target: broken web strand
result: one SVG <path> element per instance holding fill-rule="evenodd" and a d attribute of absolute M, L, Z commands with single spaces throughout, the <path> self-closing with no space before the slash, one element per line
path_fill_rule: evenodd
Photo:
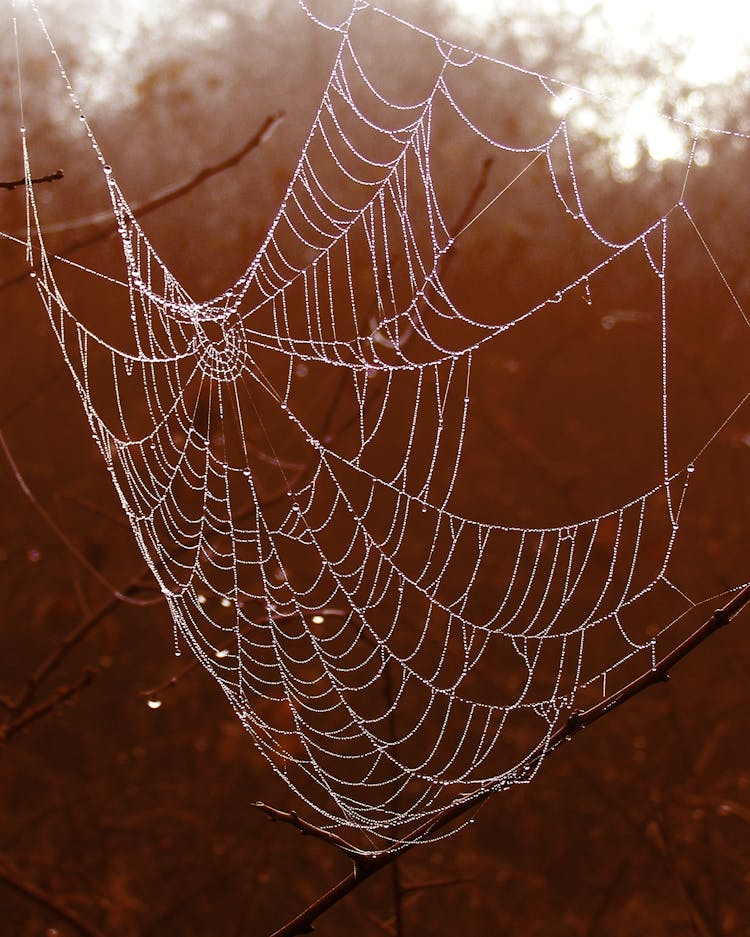
<path fill-rule="evenodd" d="M 492 328 L 455 307 L 440 279 L 438 265 L 453 243 L 430 178 L 431 104 L 439 94 L 471 130 L 504 152 L 525 152 L 487 138 L 452 100 L 447 79 L 456 47 L 435 38 L 444 61 L 419 115 L 394 131 L 373 126 L 348 87 L 353 76 L 366 78 L 348 35 L 353 16 L 366 6 L 358 3 L 340 29 L 342 39 L 326 92 L 284 201 L 260 251 L 242 278 L 213 302 L 197 304 L 171 276 L 135 220 L 85 120 L 86 131 L 104 171 L 122 239 L 137 354 L 126 355 L 85 328 L 63 302 L 46 253 L 32 186 L 27 184 L 29 244 L 33 233 L 39 246 L 40 292 L 142 551 L 162 587 L 179 633 L 217 680 L 272 768 L 333 825 L 348 825 L 388 842 L 403 842 L 416 825 L 437 814 L 448 798 L 529 780 L 541 764 L 533 752 L 498 773 L 489 765 L 510 715 L 527 708 L 546 721 L 541 750 L 587 680 L 583 675 L 586 635 L 614 617 L 627 645 L 626 653 L 587 681 L 606 680 L 626 659 L 644 652 L 655 667 L 656 641 L 633 642 L 618 616 L 662 580 L 690 600 L 665 577 L 690 471 L 670 475 L 668 454 L 666 260 L 667 215 L 626 244 L 611 243 L 592 228 L 581 203 L 564 119 L 549 140 L 528 152 L 533 162 L 544 154 L 557 199 L 611 253 L 604 261 L 509 323 Z M 450 511 L 469 412 L 471 354 L 522 320 L 560 302 L 573 288 L 586 288 L 604 267 L 641 246 L 661 286 L 663 484 L 620 509 L 561 528 L 517 528 L 475 521 Z M 269 513 L 254 483 L 252 446 L 244 436 L 239 390 L 271 397 L 312 451 L 316 463 L 310 480 L 298 485 L 288 475 L 273 442 L 275 431 L 256 410 L 271 460 L 278 465 L 291 505 L 278 517 Z M 353 455 L 337 449 L 335 440 L 318 438 L 295 408 L 296 367 L 324 363 L 350 373 L 356 399 L 359 443 Z M 399 147 L 362 207 L 351 207 L 329 192 L 309 146 L 316 132 L 342 176 L 358 179 L 330 141 L 348 150 L 354 166 L 379 164 L 346 137 L 335 104 Z M 528 674 L 516 700 L 503 706 L 461 693 L 461 686 L 497 636 L 509 640 Z M 384 477 L 367 464 L 368 449 L 385 429 L 400 374 L 416 374 L 413 414 L 399 472 Z M 492 545 L 504 537 L 516 542 L 515 563 L 498 609 L 483 619 L 472 614 L 471 604 Z M 659 571 L 638 591 L 633 586 L 646 511 L 663 490 L 672 529 Z M 560 621 L 587 575 L 596 535 L 608 521 L 617 524 L 610 562 L 579 623 L 561 630 Z M 106 425 L 93 404 L 88 377 L 88 348 L 96 343 L 110 354 L 119 410 L 119 429 Z M 153 428 L 145 437 L 128 432 L 127 399 L 118 392 L 125 375 L 140 374 Z M 358 711 L 355 695 L 380 681 L 389 662 L 401 676 L 392 702 L 372 716 Z M 423 713 L 396 739 L 386 737 L 383 723 L 395 714 L 414 683 L 430 694 Z M 351 257 L 355 236 L 364 241 L 371 260 L 374 321 L 361 316 L 370 303 L 357 297 Z M 223 388 L 231 388 L 232 414 L 243 435 L 244 460 L 232 464 L 211 435 L 230 419 Z M 547 640 L 560 646 L 558 671 L 548 696 L 534 699 L 534 680 Z M 288 543 L 304 546 L 317 574 L 313 586 L 294 583 L 281 549 Z M 254 346 L 287 356 L 286 382 L 277 388 L 248 350 Z M 563 140 L 575 196 L 572 206 L 564 199 L 551 158 L 551 146 Z M 432 330 L 440 319 L 478 330 L 458 350 L 438 341 Z M 343 282 L 351 298 L 354 338 L 337 337 L 336 286 Z M 462 587 L 443 597 L 443 573 L 472 544 Z M 425 732 L 430 718 L 438 724 L 422 760 L 407 762 L 397 751 Z M 409 574 L 400 564 L 400 546 L 418 536 L 427 544 L 419 567 Z M 282 226 L 316 258 L 300 268 L 274 234 Z M 374 535 L 376 498 L 383 492 L 391 499 L 394 519 L 386 532 Z M 251 526 L 242 526 L 233 485 L 240 473 L 250 491 Z M 292 721 L 285 729 L 260 714 L 256 700 L 287 705 Z M 334 551 L 324 539 L 341 512 L 349 520 L 349 539 Z M 415 169 L 427 217 L 413 217 L 406 196 Z M 201 503 L 194 517 L 175 496 L 175 480 L 186 482 Z M 345 609 L 334 630 L 318 636 L 311 623 L 339 606 Z M 426 424 L 433 447 L 428 469 L 418 467 L 417 439 Z M 219 349 L 204 330 L 204 323 L 228 323 L 234 332 Z M 250 329 L 253 315 L 270 302 L 274 307 L 273 331 Z M 464 397 L 452 443 L 447 429 L 447 402 L 459 393 Z M 406 269 L 411 299 L 399 306 L 394 258 Z M 460 631 L 464 665 L 450 672 L 450 638 Z M 442 495 L 432 488 L 441 458 L 454 468 Z M 614 573 L 624 554 L 630 559 L 625 586 L 614 589 Z M 377 611 L 394 598 L 392 622 L 384 631 L 376 622 Z M 411 653 L 395 649 L 403 627 L 417 634 Z M 196 428 L 198 403 L 205 392 L 210 400 L 205 428 Z M 348 492 L 352 477 L 370 493 L 359 507 Z M 404 596 L 418 597 L 426 610 L 420 627 Z M 293 289 L 302 280 L 305 316 L 295 316 Z M 170 446 L 168 429 L 175 414 L 185 443 Z M 646 239 L 661 233 L 662 261 L 654 260 Z M 419 655 L 432 641 L 441 651 L 428 667 Z M 292 766 L 321 793 L 317 799 L 290 774 Z M 235 637 L 232 650 L 210 637 L 216 630 Z M 564 664 L 572 652 L 576 671 L 564 687 Z M 629 523 L 637 529 L 626 555 L 622 536 Z M 457 741 L 443 753 L 452 725 L 463 726 Z M 379 103 L 413 114 L 420 106 L 405 108 L 378 94 Z M 394 242 L 386 215 L 395 213 L 400 239 Z M 343 241 L 346 263 L 336 265 L 333 248 Z M 72 103 L 84 115 L 55 52 Z M 677 509 L 671 500 L 674 482 L 683 483 Z M 333 730 L 320 717 L 332 712 L 340 718 Z M 253 544 L 255 558 L 239 557 L 244 545 Z M 220 609 L 231 609 L 233 622 L 219 621 Z M 266 611 L 263 619 L 244 611 L 245 606 Z M 232 586 L 216 587 L 223 574 L 229 574 Z M 242 307 L 253 289 L 256 305 Z M 315 664 L 316 677 L 302 671 Z"/>

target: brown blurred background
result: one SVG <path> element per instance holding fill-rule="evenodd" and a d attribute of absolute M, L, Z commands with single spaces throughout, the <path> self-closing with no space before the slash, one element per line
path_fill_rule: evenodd
<path fill-rule="evenodd" d="M 300 806 L 270 773 L 209 676 L 197 667 L 160 695 L 161 707 L 151 710 L 141 692 L 163 684 L 187 665 L 173 657 L 171 620 L 163 603 L 140 608 L 115 603 L 38 689 L 32 709 L 95 669 L 93 681 L 7 739 L 0 755 L 0 933 L 21 937 L 85 933 L 86 925 L 106 935 L 263 935 L 281 924 L 348 870 L 340 855 L 253 811 L 257 799 L 288 809 Z M 403 935 L 595 936 L 750 935 L 750 759 L 748 755 L 748 613 L 681 663 L 670 684 L 649 690 L 576 738 L 547 762 L 534 782 L 490 799 L 472 825 L 452 838 L 414 851 L 400 862 L 403 881 L 436 883 L 403 899 Z M 220 293 L 253 258 L 286 188 L 336 54 L 337 36 L 312 24 L 295 3 L 197 2 L 112 4 L 70 0 L 41 10 L 106 157 L 132 205 L 239 151 L 268 114 L 286 111 L 274 135 L 245 159 L 142 221 L 147 234 L 176 276 L 198 299 Z M 457 503 L 470 517 L 521 525 L 568 523 L 618 507 L 660 481 L 659 297 L 640 267 L 623 264 L 594 286 L 591 306 L 581 297 L 515 331 L 483 356 L 475 378 L 472 446 L 463 465 Z M 750 130 L 747 58 L 737 60 L 736 72 L 695 86 L 688 45 L 644 33 L 637 51 L 608 27 L 609 8 L 500 4 L 491 12 L 413 0 L 388 7 L 436 32 L 610 97 L 570 103 L 573 153 L 588 217 L 607 237 L 625 239 L 665 212 L 681 195 L 691 131 L 647 117 L 655 110 L 713 126 Z M 117 588 L 125 588 L 143 566 L 48 322 L 29 281 L 8 283 L 25 269 L 22 247 L 0 238 L 0 428 L 29 487 L 73 544 Z M 672 469 L 684 468 L 747 392 L 748 329 L 693 229 L 679 216 L 669 234 L 669 417 Z M 0 469 L 0 696 L 16 698 L 35 669 L 110 596 L 44 523 L 4 461 Z M 513 187 L 461 240 L 445 280 L 459 306 L 490 318 L 496 308 L 521 309 L 572 280 L 593 256 L 591 238 L 566 222 L 541 165 Z M 64 168 L 64 180 L 35 188 L 51 251 L 60 251 L 101 228 L 75 221 L 108 209 L 106 189 L 31 10 L 18 4 L 24 99 L 34 175 Z M 669 575 L 696 601 L 747 581 L 749 413 L 741 407 L 698 462 Z M 742 307 L 750 309 L 749 141 L 728 135 L 700 134 L 684 200 Z M 466 104 L 511 141 L 539 142 L 558 118 L 537 86 L 488 69 L 462 88 Z M 446 219 L 458 218 L 489 151 L 437 123 L 432 147 Z M 393 934 L 393 894 L 387 873 L 369 882 L 317 924 L 321 935 Z M 14 46 L 8 10 L 0 30 L 0 182 L 21 177 Z M 399 58 L 387 32 L 358 37 L 365 60 L 406 97 L 425 75 L 418 44 Z M 112 293 L 85 276 L 66 276 L 66 300 L 86 318 L 119 313 Z M 119 242 L 110 236 L 72 254 L 79 263 L 117 275 L 122 266 Z M 24 190 L 0 191 L 0 231 L 24 235 Z M 497 154 L 482 196 L 486 203 L 514 174 Z M 663 626 L 678 611 L 658 602 L 643 609 L 643 628 Z M 314 9 L 333 23 L 346 4 Z M 634 99 L 649 107 L 627 111 L 621 101 Z M 695 627 L 711 604 L 685 622 Z"/>

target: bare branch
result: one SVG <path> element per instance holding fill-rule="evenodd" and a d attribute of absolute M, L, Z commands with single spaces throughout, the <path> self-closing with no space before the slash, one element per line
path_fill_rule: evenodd
<path fill-rule="evenodd" d="M 220 162 L 203 168 L 186 181 L 167 188 L 146 201 L 136 205 L 132 209 L 133 217 L 140 218 L 184 196 L 218 174 L 236 166 L 250 153 L 268 140 L 284 118 L 286 112 L 280 111 L 266 117 L 254 134 L 239 150 Z M 96 232 L 66 246 L 57 254 L 49 258 L 51 262 L 62 259 L 72 253 L 105 239 L 117 231 L 117 223 L 109 220 L 103 227 L 95 220 L 94 223 L 98 228 Z M 0 290 L 27 279 L 29 271 L 25 270 L 0 283 Z"/>
<path fill-rule="evenodd" d="M 668 680 L 670 672 L 675 665 L 714 633 L 727 624 L 750 602 L 749 584 L 669 653 L 653 668 L 587 710 L 572 712 L 566 721 L 544 744 L 540 744 L 525 760 L 522 767 L 533 772 L 546 757 L 575 735 L 650 686 Z M 286 924 L 273 933 L 272 937 L 290 937 L 310 933 L 316 919 L 357 888 L 365 880 L 393 862 L 400 856 L 426 841 L 438 831 L 480 805 L 496 792 L 497 788 L 488 788 L 446 808 L 417 829 L 412 840 L 383 852 L 369 855 L 362 869 L 345 877 Z"/>
<path fill-rule="evenodd" d="M 61 687 L 52 696 L 42 703 L 26 711 L 20 716 L 12 721 L 0 726 L 0 745 L 4 744 L 11 737 L 26 728 L 33 722 L 58 709 L 75 698 L 80 692 L 91 684 L 99 673 L 97 669 L 90 667 L 85 670 L 82 677 L 72 685 Z"/>
<path fill-rule="evenodd" d="M 479 176 L 461 212 L 453 225 L 453 229 L 459 233 L 463 233 L 472 215 L 475 210 L 480 198 L 486 187 L 490 171 L 494 163 L 494 157 L 490 156 L 483 161 Z M 445 261 L 447 264 L 447 259 L 455 253 L 456 248 L 454 243 L 445 256 Z M 441 272 L 445 272 L 444 268 Z"/>
<path fill-rule="evenodd" d="M 218 163 L 202 168 L 189 179 L 181 183 L 168 187 L 146 201 L 135 205 L 132 209 L 133 216 L 139 219 L 183 197 L 213 177 L 239 164 L 246 156 L 268 140 L 285 117 L 285 112 L 280 111 L 266 117 L 250 139 L 237 151 Z M 108 223 L 101 230 L 66 247 L 61 253 L 67 255 L 101 240 L 118 230 L 116 220 Z"/>
<path fill-rule="evenodd" d="M 625 858 L 617 867 L 599 903 L 595 909 L 589 921 L 586 933 L 586 937 L 596 937 L 596 935 L 602 933 L 601 925 L 608 908 L 617 892 L 624 876 L 629 866 L 629 859 Z"/>
<path fill-rule="evenodd" d="M 143 587 L 143 578 L 139 576 L 133 580 L 118 594 L 111 597 L 67 634 L 33 673 L 27 679 L 25 687 L 15 700 L 4 702 L 11 715 L 20 716 L 32 700 L 43 683 L 59 666 L 72 649 L 82 642 L 91 631 L 122 603 L 124 598 L 137 592 Z"/>
<path fill-rule="evenodd" d="M 404 895 L 413 894 L 417 894 L 423 891 L 439 888 L 444 888 L 464 884 L 474 880 L 472 877 L 448 877 L 450 878 L 434 879 L 421 882 L 408 883 L 402 885 L 402 892 Z"/>
<path fill-rule="evenodd" d="M 664 825 L 660 818 L 650 820 L 646 828 L 646 834 L 662 857 L 678 885 L 695 931 L 698 937 L 717 937 L 717 933 L 707 920 L 699 899 L 694 890 L 686 880 L 681 873 Z"/>
<path fill-rule="evenodd" d="M 266 815 L 270 820 L 285 823 L 297 829 L 300 834 L 318 839 L 339 850 L 349 857 L 355 863 L 355 870 L 362 865 L 366 865 L 370 858 L 369 853 L 364 853 L 336 834 L 321 828 L 299 817 L 296 811 L 284 811 L 259 801 L 252 805 Z"/>
<path fill-rule="evenodd" d="M 366 917 L 388 937 L 397 937 L 394 926 L 388 922 L 382 919 L 377 915 L 371 912 L 367 912 Z"/>
<path fill-rule="evenodd" d="M 58 899 L 22 878 L 17 869 L 4 858 L 0 858 L 0 879 L 5 885 L 69 924 L 76 932 L 84 937 L 104 937 L 103 933 L 86 921 L 78 914 Z"/>
<path fill-rule="evenodd" d="M 391 884 L 393 896 L 394 920 L 393 924 L 395 937 L 404 937 L 404 903 L 405 891 L 401 873 L 401 864 L 397 858 L 391 865 Z"/>
<path fill-rule="evenodd" d="M 64 178 L 64 171 L 60 169 L 52 173 L 40 177 L 32 178 L 29 183 L 33 184 L 50 183 Z M 0 189 L 9 190 L 13 190 L 19 187 L 23 187 L 27 185 L 29 181 L 25 177 L 11 182 L 0 182 Z"/>

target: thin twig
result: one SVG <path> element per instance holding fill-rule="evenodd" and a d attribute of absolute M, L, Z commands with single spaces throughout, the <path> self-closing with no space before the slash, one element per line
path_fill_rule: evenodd
<path fill-rule="evenodd" d="M 421 882 L 406 883 L 402 885 L 402 891 L 404 895 L 416 895 L 423 891 L 440 888 L 452 887 L 457 885 L 466 884 L 473 881 L 473 877 L 457 877 L 452 877 L 437 879 L 433 879 Z"/>
<path fill-rule="evenodd" d="M 239 164 L 246 156 L 268 140 L 285 117 L 285 112 L 280 111 L 266 117 L 248 141 L 237 151 L 219 162 L 200 169 L 189 179 L 181 183 L 168 187 L 146 201 L 137 204 L 131 208 L 132 215 L 139 219 L 186 195 L 213 177 Z M 68 246 L 61 252 L 67 255 L 105 238 L 119 229 L 116 220 L 108 223 L 101 230 Z"/>
<path fill-rule="evenodd" d="M 664 825 L 660 818 L 655 818 L 648 823 L 646 833 L 667 865 L 675 880 L 683 897 L 696 937 L 717 937 L 717 932 L 709 923 L 697 897 L 680 872 L 677 862 Z"/>
<path fill-rule="evenodd" d="M 395 937 L 405 937 L 405 927 L 404 900 L 405 894 L 401 864 L 397 857 L 391 865 L 391 885 L 394 921 L 394 929 Z M 383 688 L 387 710 L 387 722 L 389 739 L 393 746 L 393 759 L 399 759 L 399 749 L 395 707 L 393 703 L 394 697 L 391 667 L 392 661 L 388 661 L 385 665 L 383 673 Z M 394 770 L 392 792 L 394 811 L 399 812 L 399 791 L 398 776 L 395 763 L 391 762 L 391 766 Z"/>
<path fill-rule="evenodd" d="M 14 735 L 26 728 L 33 722 L 58 709 L 75 698 L 81 691 L 92 684 L 99 671 L 92 667 L 88 667 L 81 678 L 71 685 L 62 687 L 44 702 L 23 712 L 19 717 L 5 724 L 0 726 L 0 747 Z"/>
<path fill-rule="evenodd" d="M 674 666 L 718 630 L 730 622 L 750 601 L 749 584 L 669 653 L 653 668 L 587 710 L 571 712 L 565 723 L 545 742 L 532 751 L 521 767 L 532 773 L 546 757 L 575 735 L 647 688 L 669 679 L 669 673 Z M 364 856 L 360 862 L 360 868 L 341 880 L 286 924 L 274 932 L 272 937 L 290 937 L 310 933 L 317 918 L 359 887 L 361 883 L 393 862 L 400 856 L 426 841 L 439 831 L 486 801 L 498 789 L 490 787 L 447 807 L 416 830 L 412 839 L 389 850 Z"/>
<path fill-rule="evenodd" d="M 52 173 L 39 177 L 33 178 L 30 180 L 23 178 L 9 182 L 0 182 L 0 189 L 9 190 L 13 190 L 27 185 L 29 181 L 33 184 L 49 183 L 60 180 L 64 178 L 64 171 L 60 169 Z"/>
<path fill-rule="evenodd" d="M 586 933 L 586 937 L 595 937 L 602 933 L 601 925 L 608 908 L 617 892 L 624 876 L 628 869 L 630 860 L 626 857 L 618 865 L 606 889 L 594 911 L 589 921 Z"/>
<path fill-rule="evenodd" d="M 117 513 L 108 510 L 102 506 L 84 497 L 74 493 L 61 492 L 57 497 L 61 501 L 65 501 L 74 504 L 95 515 L 108 521 L 117 526 L 130 530 L 131 526 L 128 520 L 126 519 L 121 510 Z"/>
<path fill-rule="evenodd" d="M 419 883 L 405 884 L 401 889 L 401 898 L 403 907 L 417 899 L 422 891 L 434 888 L 443 888 L 466 883 L 473 879 L 454 877 L 452 878 L 437 879 Z M 398 921 L 395 917 L 384 920 L 372 913 L 368 913 L 367 917 L 389 937 L 398 937 L 397 933 Z M 391 868 L 398 868 L 398 863 L 394 862 Z"/>
<path fill-rule="evenodd" d="M 20 716 L 32 700 L 44 682 L 60 665 L 66 656 L 102 621 L 122 603 L 124 597 L 138 592 L 143 586 L 143 577 L 139 576 L 134 579 L 117 595 L 111 597 L 67 634 L 28 678 L 24 688 L 15 700 L 5 702 L 5 706 L 12 716 Z"/>
<path fill-rule="evenodd" d="M 396 937 L 396 934 L 393 925 L 382 919 L 377 915 L 372 912 L 366 912 L 366 917 L 387 937 Z"/>
<path fill-rule="evenodd" d="M 452 229 L 458 231 L 454 238 L 458 238 L 470 224 L 470 220 L 478 202 L 487 185 L 489 174 L 494 162 L 494 157 L 490 156 L 483 161 L 479 176 L 461 212 L 457 218 Z M 455 242 L 447 253 L 449 255 L 455 252 Z"/>
<path fill-rule="evenodd" d="M 349 857 L 355 865 L 355 871 L 360 862 L 367 860 L 368 856 L 341 837 L 334 833 L 318 827 L 300 817 L 296 811 L 284 811 L 259 801 L 251 805 L 264 813 L 271 821 L 278 821 L 289 825 L 296 829 L 302 835 L 306 835 L 320 840 L 334 847 Z"/>
<path fill-rule="evenodd" d="M 236 166 L 250 153 L 268 140 L 284 118 L 286 112 L 280 111 L 266 117 L 250 139 L 237 151 L 222 161 L 203 168 L 187 180 L 163 190 L 151 198 L 130 208 L 134 218 L 140 218 L 184 196 L 218 174 Z M 117 223 L 109 221 L 103 226 L 94 221 L 99 230 L 66 246 L 55 255 L 49 258 L 51 263 L 63 258 L 76 251 L 105 239 L 118 230 Z M 28 278 L 28 270 L 24 271 L 0 283 L 0 290 L 9 287 Z"/>
<path fill-rule="evenodd" d="M 400 863 L 397 858 L 391 865 L 391 881 L 393 897 L 394 925 L 394 929 L 396 937 L 404 937 L 404 901 L 405 891 L 402 879 Z"/>
<path fill-rule="evenodd" d="M 13 890 L 55 915 L 68 924 L 84 937 L 104 937 L 103 933 L 86 921 L 76 912 L 71 909 L 60 900 L 49 894 L 37 886 L 23 879 L 16 868 L 5 859 L 0 857 L 0 881 Z"/>
<path fill-rule="evenodd" d="M 88 558 L 85 554 L 70 538 L 36 496 L 26 481 L 13 455 L 2 431 L 0 431 L 0 451 L 4 456 L 16 481 L 24 495 L 47 526 L 73 557 L 97 579 L 102 586 L 123 602 L 128 597 L 118 593 L 108 580 Z"/>

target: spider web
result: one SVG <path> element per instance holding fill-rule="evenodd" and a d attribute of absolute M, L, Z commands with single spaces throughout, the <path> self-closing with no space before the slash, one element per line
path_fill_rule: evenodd
<path fill-rule="evenodd" d="M 520 143 L 462 104 L 462 90 L 475 71 L 494 70 L 512 88 L 556 102 L 568 85 L 460 47 L 364 3 L 357 3 L 337 30 L 340 41 L 322 99 L 284 199 L 260 249 L 235 283 L 210 301 L 193 300 L 150 243 L 107 164 L 59 59 L 60 70 L 104 173 L 122 246 L 126 277 L 107 281 L 128 301 L 125 326 L 88 327 L 68 305 L 48 252 L 33 187 L 28 183 L 28 255 L 34 279 L 137 542 L 170 607 L 177 648 L 184 643 L 214 677 L 257 747 L 277 774 L 331 825 L 359 831 L 378 841 L 406 841 L 425 819 L 481 790 L 530 781 L 554 731 L 584 699 L 598 697 L 657 662 L 657 645 L 695 604 L 667 574 L 694 465 L 671 466 L 668 418 L 668 233 L 672 224 L 692 218 L 682 197 L 628 240 L 614 241 L 598 231 L 584 210 L 566 117 L 556 117 L 544 139 Z M 591 296 L 611 269 L 630 262 L 648 272 L 660 336 L 650 412 L 660 421 L 657 481 L 618 507 L 556 527 L 494 523 L 462 509 L 464 454 L 477 416 L 473 380 L 477 360 L 523 324 Z M 458 229 L 443 207 L 433 169 L 434 128 L 449 119 L 508 165 L 508 189 L 527 173 L 545 181 L 549 198 L 590 241 L 592 262 L 522 309 L 495 308 L 492 317 L 456 301 L 445 281 L 458 241 L 484 208 Z M 429 47 L 433 66 L 413 100 L 394 99 L 367 67 L 361 31 L 380 19 Z M 656 633 L 645 631 L 640 610 L 657 592 L 667 610 Z M 25 177 L 32 177 L 24 130 Z"/>

